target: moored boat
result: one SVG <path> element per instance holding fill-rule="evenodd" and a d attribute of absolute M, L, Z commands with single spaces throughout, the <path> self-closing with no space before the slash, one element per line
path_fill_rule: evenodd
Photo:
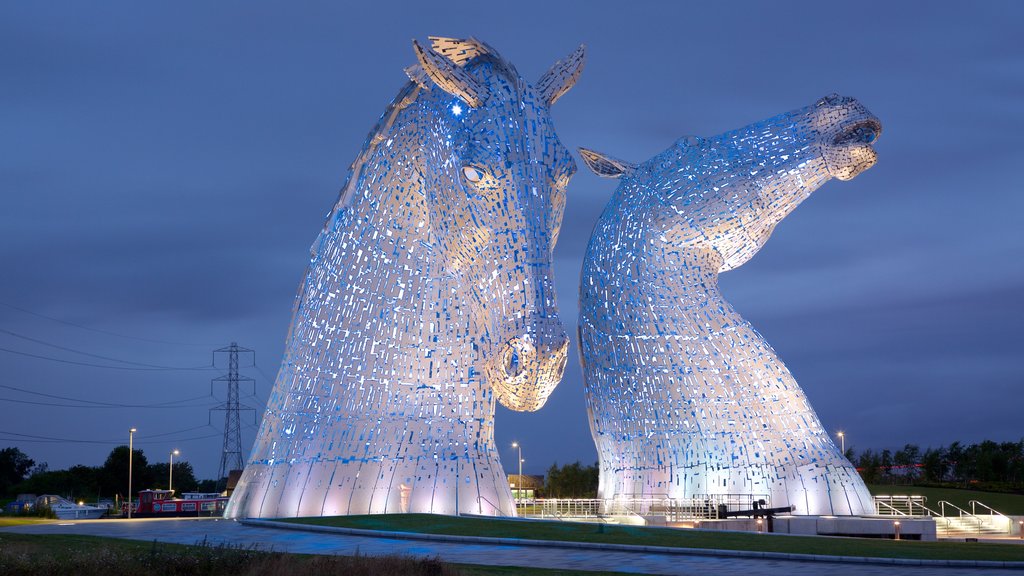
<path fill-rule="evenodd" d="M 64 520 L 75 519 L 79 520 L 90 519 L 98 519 L 108 512 L 108 508 L 81 504 L 77 504 L 62 497 L 55 495 L 43 495 L 36 498 L 34 506 L 37 509 L 44 507 L 48 508 L 56 515 L 58 519 Z"/>
<path fill-rule="evenodd" d="M 141 490 L 137 501 L 132 503 L 132 517 L 142 518 L 163 517 L 187 517 L 210 516 L 222 516 L 229 498 L 218 493 L 184 493 L 181 498 L 174 498 L 174 492 L 170 490 Z"/>

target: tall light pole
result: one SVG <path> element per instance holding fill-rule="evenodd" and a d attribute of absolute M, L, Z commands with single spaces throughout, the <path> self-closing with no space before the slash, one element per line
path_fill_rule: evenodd
<path fill-rule="evenodd" d="M 844 458 L 846 457 L 845 446 L 845 434 L 843 431 L 839 431 L 838 434 L 837 434 L 841 442 L 841 446 L 842 454 Z"/>
<path fill-rule="evenodd" d="M 129 468 L 128 491 L 128 518 L 131 519 L 132 509 L 132 476 L 133 454 L 133 436 L 137 429 L 133 427 L 129 431 Z"/>
<path fill-rule="evenodd" d="M 172 483 L 173 477 L 173 459 L 175 455 L 179 455 L 181 453 L 177 448 L 170 453 L 169 474 L 169 481 L 168 488 L 172 493 L 173 497 L 173 487 Z"/>
<path fill-rule="evenodd" d="M 518 452 L 518 484 L 517 491 L 519 495 L 517 498 L 521 498 L 522 492 L 522 486 L 523 482 L 522 473 L 522 465 L 523 461 L 522 456 L 521 445 L 517 442 L 513 442 L 511 447 L 517 448 Z"/>

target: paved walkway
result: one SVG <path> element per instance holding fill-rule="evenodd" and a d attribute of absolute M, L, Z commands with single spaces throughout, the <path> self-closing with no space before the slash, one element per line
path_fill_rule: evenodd
<path fill-rule="evenodd" d="M 448 562 L 505 566 L 525 566 L 582 570 L 601 570 L 663 575 L 780 576 L 856 575 L 877 576 L 901 574 L 916 576 L 963 576 L 977 574 L 988 576 L 1021 576 L 1024 571 L 1007 569 L 895 566 L 811 562 L 784 560 L 705 556 L 685 556 L 644 552 L 585 550 L 394 539 L 288 530 L 244 525 L 238 522 L 216 519 L 137 519 L 133 520 L 102 520 L 54 523 L 0 528 L 0 540 L 4 532 L 36 534 L 76 534 L 191 544 L 205 540 L 211 544 L 256 545 L 262 548 L 299 553 L 351 555 L 357 553 L 371 555 L 397 554 L 424 557 L 439 557 Z"/>

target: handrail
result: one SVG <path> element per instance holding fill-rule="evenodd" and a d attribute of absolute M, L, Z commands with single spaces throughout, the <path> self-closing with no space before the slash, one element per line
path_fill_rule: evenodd
<path fill-rule="evenodd" d="M 923 503 L 927 501 L 925 496 L 907 495 L 874 495 L 873 500 L 876 506 L 876 511 L 879 515 L 924 516 L 940 516 L 935 511 L 929 508 Z M 889 511 L 889 514 L 883 514 L 883 507 Z M 907 511 L 905 512 L 899 507 L 904 507 Z M 919 509 L 920 514 L 916 513 Z"/>
<path fill-rule="evenodd" d="M 719 505 L 725 505 L 735 509 L 742 509 L 753 504 L 731 500 L 732 494 L 728 500 L 687 498 L 682 499 L 664 498 L 634 498 L 624 497 L 609 499 L 577 499 L 543 498 L 534 500 L 541 517 L 567 518 L 621 516 L 645 518 L 654 515 L 664 515 L 667 521 L 675 522 L 693 519 L 714 519 L 719 517 Z"/>
<path fill-rule="evenodd" d="M 876 508 L 880 509 L 883 506 L 895 514 L 888 514 L 891 515 L 908 516 L 908 514 L 898 509 L 883 501 L 875 500 Z"/>
<path fill-rule="evenodd" d="M 973 519 L 977 524 L 977 529 L 979 533 L 982 531 L 983 523 L 981 519 L 977 516 L 956 505 L 942 499 L 939 503 L 940 509 L 944 518 L 945 516 L 945 508 L 947 505 L 959 512 L 959 518 L 963 519 L 965 516 L 969 519 Z"/>
<path fill-rule="evenodd" d="M 489 499 L 482 495 L 478 495 L 478 508 L 479 506 L 479 500 L 483 500 L 490 504 L 495 512 L 494 516 L 500 516 L 501 509 L 492 502 Z"/>
<path fill-rule="evenodd" d="M 1009 517 L 1004 514 L 981 502 L 977 500 L 970 500 L 969 502 L 971 509 L 972 514 L 977 515 L 975 506 L 980 506 L 989 511 L 988 515 L 992 516 L 997 515 L 1009 519 Z"/>

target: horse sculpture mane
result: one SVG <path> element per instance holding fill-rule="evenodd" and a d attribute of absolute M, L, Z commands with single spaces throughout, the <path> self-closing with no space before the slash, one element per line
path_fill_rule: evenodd
<path fill-rule="evenodd" d="M 555 306 L 550 254 L 561 222 L 565 187 L 576 165 L 555 134 L 547 108 L 574 83 L 583 64 L 583 48 L 555 66 L 533 88 L 495 50 L 476 40 L 434 38 L 430 49 L 413 42 L 419 64 L 407 70 L 410 78 L 370 133 L 313 248 L 311 261 L 297 296 L 285 354 L 253 451 L 226 513 L 227 517 L 266 517 L 404 512 L 515 514 L 511 493 L 493 441 L 493 417 L 496 400 L 515 410 L 539 410 L 562 376 L 568 342 Z"/>
<path fill-rule="evenodd" d="M 764 497 L 774 507 L 793 507 L 798 514 L 872 514 L 872 500 L 859 475 L 831 441 L 800 387 L 767 342 L 725 301 L 718 289 L 718 274 L 742 265 L 762 247 L 777 224 L 829 178 L 850 179 L 876 163 L 871 144 L 880 131 L 880 122 L 855 100 L 832 95 L 806 107 L 712 138 L 687 137 L 648 161 L 637 165 L 588 150 L 581 150 L 585 162 L 597 175 L 623 179 L 598 222 L 588 246 L 581 280 L 580 323 L 581 351 L 591 429 L 600 457 L 600 494 L 602 498 L 665 497 L 707 503 L 740 496 L 746 504 Z"/>

